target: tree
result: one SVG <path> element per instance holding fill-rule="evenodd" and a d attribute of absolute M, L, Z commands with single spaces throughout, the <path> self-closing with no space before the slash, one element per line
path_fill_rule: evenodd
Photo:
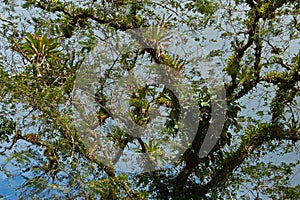
<path fill-rule="evenodd" d="M 299 159 L 294 158 L 288 162 L 276 163 L 265 156 L 283 157 L 292 152 L 298 155 L 300 135 L 299 130 L 299 79 L 300 53 L 297 47 L 300 35 L 299 2 L 292 0 L 257 0 L 215 1 L 205 0 L 183 1 L 169 0 L 165 1 L 131 0 L 117 1 L 101 0 L 95 1 L 25 0 L 20 3 L 3 1 L 3 14 L 0 18 L 2 51 L 0 57 L 0 92 L 1 102 L 0 129 L 1 155 L 4 160 L 0 170 L 10 179 L 21 175 L 25 180 L 17 189 L 20 198 L 111 199 L 181 199 L 260 198 L 296 199 L 299 194 L 299 184 L 291 184 L 295 170 L 299 169 Z M 226 94 L 220 103 L 213 98 L 222 87 L 209 88 L 205 83 L 204 72 L 196 68 L 202 59 L 189 60 L 188 56 L 195 50 L 186 48 L 183 54 L 172 52 L 171 47 L 175 40 L 174 30 L 186 33 L 181 43 L 189 44 L 191 39 L 199 47 L 211 49 L 201 58 L 215 64 L 212 72 L 216 77 L 220 72 Z M 131 149 L 143 157 L 136 160 L 134 164 L 152 168 L 141 173 L 132 173 L 117 170 L 114 164 L 118 162 L 126 149 Z M 145 84 L 135 87 L 136 79 L 143 65 L 152 66 L 150 76 L 161 72 L 154 64 L 167 69 L 165 84 Z M 128 127 L 148 127 L 155 119 L 151 113 L 155 106 L 163 106 L 165 117 L 157 118 L 161 128 L 156 133 L 161 140 L 144 137 Z M 217 142 L 203 156 L 199 156 L 211 123 L 216 123 L 213 114 L 224 116 L 224 123 L 220 121 L 222 130 L 213 129 L 211 137 Z M 178 90 L 186 95 L 185 87 L 192 87 L 194 101 L 182 106 L 177 93 L 172 90 L 172 84 L 178 83 L 184 76 L 186 80 Z M 166 164 L 164 156 L 170 154 L 161 142 L 172 144 L 180 143 L 178 149 L 183 149 L 180 155 Z M 121 97 L 123 89 L 129 91 L 127 117 L 116 107 L 113 101 Z M 189 115 L 189 122 L 182 124 L 187 106 L 196 111 L 196 115 Z M 186 132 L 189 127 L 197 127 L 190 141 Z M 96 65 L 104 66 L 98 78 L 94 79 Z M 94 105 L 85 105 L 77 99 L 82 98 Z M 91 77 L 93 85 L 87 85 L 84 81 Z M 207 36 L 207 31 L 213 34 L 218 33 L 216 37 Z M 75 86 L 79 87 L 81 93 L 74 93 Z M 92 108 L 97 110 L 91 115 L 87 114 Z M 130 77 L 131 82 L 124 81 L 125 76 Z M 125 38 L 128 44 L 118 42 Z M 85 94 L 92 92 L 92 99 Z M 123 124 L 133 123 L 124 128 Z M 158 163 L 162 165 L 154 170 Z"/>

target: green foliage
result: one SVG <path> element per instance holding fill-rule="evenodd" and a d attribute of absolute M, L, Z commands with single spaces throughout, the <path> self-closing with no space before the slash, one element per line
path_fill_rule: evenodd
<path fill-rule="evenodd" d="M 208 15 L 212 15 L 215 10 L 216 3 L 212 1 L 208 0 L 195 0 L 197 1 L 192 1 L 185 4 L 185 8 L 189 9 L 187 10 L 191 10 L 195 13 L 199 13 L 198 12 L 202 14 Z"/>
<path fill-rule="evenodd" d="M 57 59 L 59 55 L 59 51 L 56 49 L 59 45 L 60 44 L 54 40 L 56 39 L 52 38 L 48 38 L 47 35 L 42 36 L 42 34 L 40 31 L 35 34 L 26 33 L 26 35 L 25 39 L 27 43 L 24 43 L 21 48 L 22 51 L 31 59 L 35 56 L 39 56 L 42 61 L 45 57 L 48 61 L 52 59 Z"/>
<path fill-rule="evenodd" d="M 8 142 L 10 141 L 10 137 L 14 132 L 16 128 L 16 123 L 12 120 L 14 119 L 8 119 L 5 117 L 1 115 L 0 116 L 0 143 Z"/>
<path fill-rule="evenodd" d="M 101 0 L 96 1 L 26 0 L 21 2 L 11 1 L 2 1 L 3 9 L 0 18 L 0 108 L 0 157 L 4 159 L 0 169 L 8 178 L 24 177 L 24 184 L 16 186 L 19 199 L 208 199 L 250 199 L 268 197 L 272 199 L 295 199 L 299 195 L 299 183 L 291 184 L 299 166 L 298 155 L 300 135 L 299 130 L 299 106 L 300 54 L 298 46 L 300 34 L 299 2 L 291 0 L 285 1 L 278 0 L 254 1 L 250 0 L 222 1 L 199 0 L 187 1 L 169 0 L 165 1 Z M 198 106 L 191 109 L 197 113 L 188 119 L 183 130 L 181 119 L 190 105 L 181 106 L 175 93 L 165 85 L 157 84 L 134 87 L 123 84 L 122 88 L 129 88 L 127 113 L 135 124 L 148 129 L 157 118 L 162 128 L 156 128 L 152 136 L 133 134 L 123 124 L 128 118 L 122 116 L 118 119 L 112 114 L 120 111 L 112 109 L 116 98 L 114 90 L 119 79 L 129 74 L 139 75 L 144 64 L 156 64 L 162 66 L 167 72 L 173 69 L 179 74 L 186 78 L 184 84 L 192 86 Z M 134 172 L 121 172 L 112 165 L 120 160 L 131 161 L 118 155 L 131 149 L 135 155 L 145 155 L 144 159 L 134 161 L 138 167 L 153 163 L 157 170 L 138 174 Z M 101 76 L 79 94 L 87 101 L 78 103 L 74 97 L 74 84 L 83 65 L 101 70 L 94 72 Z M 226 113 L 211 113 L 222 106 L 212 88 L 206 82 L 205 75 L 214 75 L 224 82 L 226 95 Z M 172 43 L 177 29 L 197 41 L 197 48 L 208 47 L 201 58 L 188 58 L 197 51 L 189 46 L 189 40 L 182 40 L 184 48 Z M 218 141 L 206 156 L 199 158 L 199 153 L 208 133 L 210 138 Z M 187 149 L 175 160 L 168 164 L 166 156 L 176 154 L 166 147 L 165 143 Z M 225 115 L 225 123 L 220 134 L 213 126 L 221 115 Z M 191 139 L 185 132 L 190 126 L 197 126 L 197 134 Z M 120 38 L 132 39 L 125 48 L 118 43 Z M 178 84 L 176 78 L 170 73 L 163 77 Z M 97 55 L 90 59 L 88 54 L 100 50 L 106 53 Z M 207 64 L 214 64 L 214 69 L 210 71 L 200 67 Z M 280 158 L 293 154 L 289 161 Z M 142 33 L 130 31 L 141 27 Z M 90 94 L 94 86 L 98 89 L 95 94 Z M 210 63 L 202 61 L 206 55 Z M 76 113 L 75 107 L 82 112 Z M 179 48 L 174 51 L 172 45 Z M 157 106 L 160 113 L 155 113 Z"/>

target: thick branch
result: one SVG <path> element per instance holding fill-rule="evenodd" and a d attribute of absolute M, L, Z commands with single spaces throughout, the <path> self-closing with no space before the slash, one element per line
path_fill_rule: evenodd
<path fill-rule="evenodd" d="M 51 4 L 47 6 L 43 5 L 43 4 L 39 2 L 35 4 L 35 6 L 44 10 L 49 10 L 54 13 L 55 12 L 61 12 L 68 16 L 72 18 L 75 23 L 77 23 L 78 19 L 91 19 L 100 24 L 107 25 L 113 28 L 120 30 L 125 31 L 129 29 L 138 28 L 132 24 L 124 22 L 124 20 L 119 20 L 113 19 L 109 20 L 105 19 L 101 19 L 93 14 L 87 12 L 89 11 L 83 10 L 82 13 L 77 14 L 73 14 L 66 10 L 64 6 L 63 5 L 59 6 L 60 5 L 54 5 L 52 6 Z M 49 2 L 43 1 L 46 5 Z"/>
<path fill-rule="evenodd" d="M 195 137 L 190 148 L 185 151 L 183 155 L 183 159 L 185 162 L 185 166 L 180 172 L 176 178 L 175 180 L 174 193 L 175 196 L 181 192 L 186 183 L 188 178 L 192 172 L 199 162 L 199 152 L 202 145 L 209 126 L 209 120 L 210 118 L 206 119 L 204 119 L 200 121 L 199 122 L 198 129 Z"/>
<path fill-rule="evenodd" d="M 235 89 L 239 86 L 238 85 L 236 81 L 237 76 L 237 72 L 230 75 L 232 80 L 230 85 L 226 88 L 227 100 L 229 102 L 233 101 L 238 98 L 248 93 L 259 81 L 259 73 L 260 71 L 259 64 L 261 56 L 262 47 L 260 43 L 259 39 L 255 39 L 255 36 L 259 34 L 257 34 L 259 30 L 258 29 L 259 19 L 264 18 L 263 14 L 259 11 L 260 2 L 256 3 L 252 0 L 246 0 L 246 3 L 250 6 L 251 10 L 248 12 L 253 12 L 254 14 L 253 22 L 249 27 L 247 32 L 248 34 L 248 38 L 247 42 L 236 50 L 234 59 L 236 62 L 240 62 L 246 51 L 255 41 L 256 46 L 255 53 L 255 62 L 254 66 L 255 72 L 255 82 L 251 81 L 247 82 L 246 80 L 246 84 L 243 84 L 244 89 L 242 90 L 237 94 L 233 94 Z M 290 1 L 274 1 L 274 3 L 270 4 L 270 7 L 269 12 L 273 12 L 277 9 L 281 7 L 285 4 L 289 2 Z M 281 59 L 279 64 L 281 64 L 284 68 L 289 69 L 292 67 L 284 63 L 282 59 Z M 252 87 L 247 87 L 250 85 Z"/>
<path fill-rule="evenodd" d="M 260 79 L 261 66 L 260 61 L 261 63 L 262 45 L 259 37 L 254 40 L 255 44 L 255 60 L 253 68 L 254 70 L 254 78 L 250 78 L 247 80 L 242 84 L 243 88 L 237 93 L 233 95 L 227 97 L 227 103 L 233 102 L 234 101 L 244 96 L 245 95 L 254 88 L 255 88 L 258 83 L 259 83 Z M 257 32 L 255 33 L 258 33 L 258 29 Z"/>
<path fill-rule="evenodd" d="M 254 35 L 256 34 L 257 30 L 256 30 L 257 28 L 260 17 L 260 16 L 257 10 L 255 10 L 255 17 L 253 23 L 249 27 L 247 32 L 248 34 L 248 39 L 246 43 L 242 46 L 237 49 L 235 53 L 235 57 L 234 60 L 239 63 L 243 57 L 247 49 L 253 44 L 254 40 Z M 231 83 L 226 89 L 227 98 L 232 98 L 231 96 L 238 85 L 236 80 L 238 72 L 233 72 L 235 73 L 231 74 Z"/>
<path fill-rule="evenodd" d="M 239 149 L 231 156 L 227 158 L 221 168 L 212 176 L 211 181 L 204 185 L 199 187 L 200 194 L 206 194 L 210 189 L 215 187 L 222 182 L 226 180 L 226 178 L 230 176 L 234 169 L 241 165 L 242 163 L 253 151 L 264 143 L 269 142 L 273 140 L 287 140 L 300 141 L 300 133 L 298 129 L 297 132 L 289 130 L 283 130 L 277 127 L 271 126 L 267 126 L 260 130 L 254 135 L 246 141 L 243 141 Z"/>

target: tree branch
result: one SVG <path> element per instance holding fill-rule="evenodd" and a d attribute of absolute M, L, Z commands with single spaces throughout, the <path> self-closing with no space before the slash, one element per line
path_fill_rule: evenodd
<path fill-rule="evenodd" d="M 176 178 L 174 182 L 174 195 L 177 196 L 182 190 L 182 189 L 185 185 L 188 179 L 188 178 L 199 162 L 199 152 L 202 145 L 208 129 L 209 125 L 210 117 L 206 118 L 208 119 L 204 119 L 200 121 L 199 122 L 198 129 L 195 137 L 190 148 L 185 151 L 183 155 L 183 160 L 185 161 L 185 165 L 181 171 L 179 173 Z"/>
<path fill-rule="evenodd" d="M 234 58 L 235 62 L 241 63 L 240 62 L 244 55 L 247 49 L 253 44 L 254 40 L 254 35 L 256 34 L 257 30 L 258 23 L 260 18 L 260 16 L 257 10 L 255 8 L 254 13 L 255 11 L 255 15 L 253 23 L 250 25 L 249 26 L 247 31 L 248 35 L 248 39 L 246 43 L 242 46 L 237 49 L 235 53 Z M 236 83 L 237 73 L 239 72 L 235 72 L 231 74 L 231 84 L 226 87 L 226 95 L 228 99 L 232 99 L 232 97 L 231 97 L 234 91 L 238 86 L 237 81 Z M 240 70 L 239 68 L 238 70 Z"/>
<path fill-rule="evenodd" d="M 273 125 L 267 125 L 261 129 L 256 131 L 256 134 L 241 142 L 242 144 L 237 151 L 225 160 L 221 168 L 215 172 L 210 181 L 206 184 L 198 187 L 201 195 L 205 194 L 212 188 L 216 186 L 227 179 L 234 170 L 235 168 L 239 167 L 246 158 L 251 155 L 253 151 L 264 143 L 269 142 L 273 140 L 285 140 L 300 141 L 300 133 L 298 129 L 297 132 L 289 130 L 284 130 L 278 127 L 274 127 Z"/>

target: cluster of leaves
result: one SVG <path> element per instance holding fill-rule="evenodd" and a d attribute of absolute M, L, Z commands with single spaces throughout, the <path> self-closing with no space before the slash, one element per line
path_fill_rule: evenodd
<path fill-rule="evenodd" d="M 9 142 L 10 141 L 9 139 L 11 135 L 12 135 L 15 130 L 16 126 L 16 123 L 12 120 L 14 119 L 7 119 L 3 116 L 1 114 L 0 123 L 0 139 L 1 143 L 5 142 Z"/>

